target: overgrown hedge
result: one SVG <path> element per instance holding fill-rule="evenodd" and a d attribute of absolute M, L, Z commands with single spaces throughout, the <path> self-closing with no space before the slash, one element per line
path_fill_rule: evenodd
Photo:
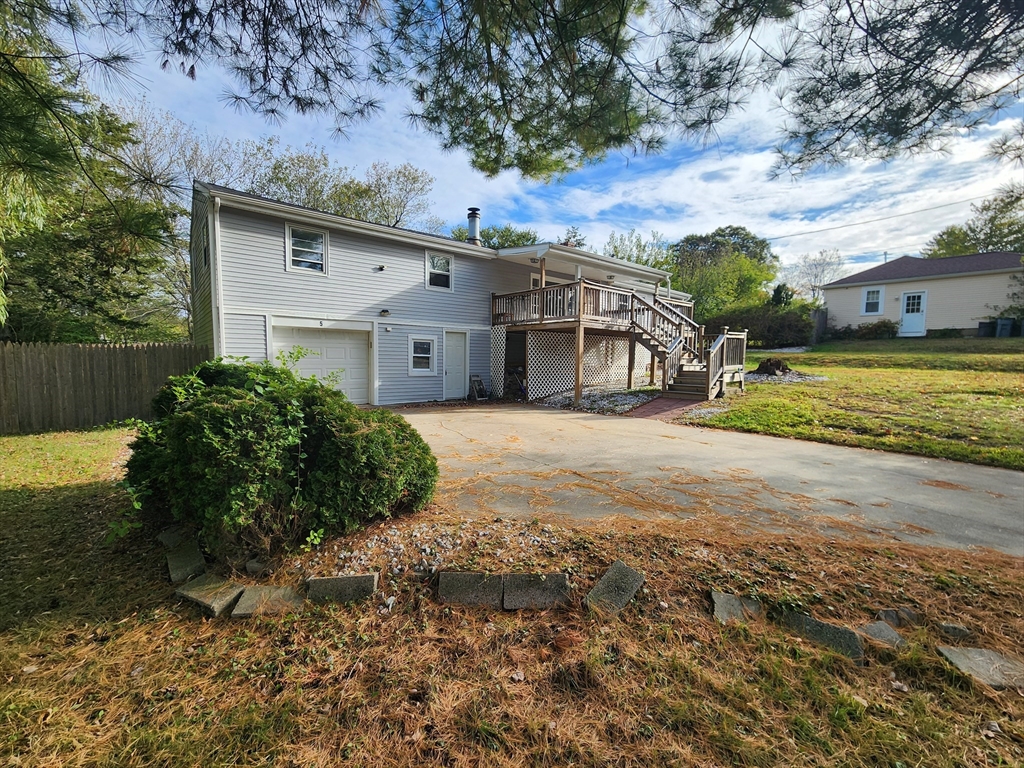
<path fill-rule="evenodd" d="M 748 344 L 768 349 L 777 347 L 800 346 L 809 344 L 813 331 L 813 323 L 810 317 L 811 306 L 804 302 L 795 302 L 788 306 L 782 307 L 767 303 L 733 307 L 706 319 L 704 323 L 708 335 L 713 337 L 718 334 L 723 326 L 728 326 L 731 330 L 738 331 L 746 328 L 748 332 Z"/>
<path fill-rule="evenodd" d="M 437 461 L 422 438 L 401 416 L 385 410 L 361 410 L 349 402 L 343 394 L 316 380 L 298 378 L 285 368 L 268 363 L 235 364 L 215 361 L 202 364 L 189 375 L 171 378 L 153 400 L 154 422 L 142 425 L 127 466 L 127 484 L 144 506 L 195 527 L 214 552 L 237 540 L 250 551 L 271 552 L 329 534 L 348 531 L 373 519 L 422 509 L 433 497 L 438 475 Z"/>

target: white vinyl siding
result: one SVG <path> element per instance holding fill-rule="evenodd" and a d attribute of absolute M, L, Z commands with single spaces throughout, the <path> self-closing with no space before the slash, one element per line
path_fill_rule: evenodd
<path fill-rule="evenodd" d="M 378 403 L 383 405 L 412 402 L 425 402 L 443 399 L 443 377 L 437 372 L 443 370 L 443 351 L 435 342 L 443 336 L 443 329 L 435 326 L 418 327 L 387 326 L 379 325 L 377 339 L 378 369 Z M 435 339 L 434 356 L 435 372 L 431 375 L 410 375 L 410 338 Z"/>
<path fill-rule="evenodd" d="M 262 315 L 251 315 L 231 313 L 226 313 L 224 317 L 224 324 L 225 334 L 223 354 L 226 357 L 244 358 L 251 361 L 262 361 L 267 359 L 266 317 Z"/>
<path fill-rule="evenodd" d="M 286 228 L 287 260 L 287 270 L 292 271 L 327 275 L 328 265 L 328 236 L 325 231 L 296 226 L 288 224 Z"/>
<path fill-rule="evenodd" d="M 213 346 L 214 342 L 213 321 L 213 308 L 210 267 L 209 197 L 204 193 L 194 189 L 193 193 L 190 241 L 190 252 L 192 291 L 192 337 L 195 344 Z"/>

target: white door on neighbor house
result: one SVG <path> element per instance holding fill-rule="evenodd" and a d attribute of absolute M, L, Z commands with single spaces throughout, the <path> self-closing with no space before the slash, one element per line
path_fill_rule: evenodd
<path fill-rule="evenodd" d="M 445 331 L 444 336 L 444 349 L 443 353 L 444 371 L 444 399 L 462 399 L 466 397 L 468 392 L 467 345 L 467 334 L 463 332 L 457 332 Z"/>
<path fill-rule="evenodd" d="M 926 332 L 925 320 L 926 306 L 926 291 L 904 292 L 901 298 L 902 306 L 899 336 L 924 336 Z"/>
<path fill-rule="evenodd" d="M 297 362 L 296 369 L 302 376 L 314 375 L 323 378 L 334 372 L 339 372 L 337 386 L 354 404 L 365 404 L 369 402 L 369 332 L 359 331 L 289 327 L 278 326 L 273 329 L 273 344 L 275 357 L 280 351 L 288 351 L 297 346 L 310 350 L 309 354 Z"/>

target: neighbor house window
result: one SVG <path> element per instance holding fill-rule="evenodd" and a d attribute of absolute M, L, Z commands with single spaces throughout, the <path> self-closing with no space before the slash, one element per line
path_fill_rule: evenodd
<path fill-rule="evenodd" d="M 452 274 L 453 260 L 451 256 L 437 254 L 431 253 L 427 253 L 427 286 L 447 290 L 452 290 Z"/>
<path fill-rule="evenodd" d="M 863 290 L 862 315 L 877 315 L 882 313 L 883 289 L 879 287 L 877 288 L 866 288 Z"/>
<path fill-rule="evenodd" d="M 409 362 L 409 375 L 416 376 L 434 375 L 436 369 L 435 362 L 436 338 L 432 337 L 409 337 L 409 344 L 410 357 Z"/>
<path fill-rule="evenodd" d="M 307 271 L 325 274 L 327 270 L 327 236 L 325 232 L 289 226 L 287 239 L 288 247 L 288 267 L 294 271 Z"/>

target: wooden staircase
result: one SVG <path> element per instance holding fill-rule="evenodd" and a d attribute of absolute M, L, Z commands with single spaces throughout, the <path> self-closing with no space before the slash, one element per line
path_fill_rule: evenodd
<path fill-rule="evenodd" d="M 727 326 L 714 341 L 706 342 L 704 326 L 700 326 L 671 306 L 655 298 L 653 303 L 634 295 L 631 311 L 633 338 L 650 351 L 662 363 L 662 396 L 693 400 L 710 400 L 725 394 L 727 383 L 738 382 L 742 390 L 747 331 L 730 333 Z"/>

